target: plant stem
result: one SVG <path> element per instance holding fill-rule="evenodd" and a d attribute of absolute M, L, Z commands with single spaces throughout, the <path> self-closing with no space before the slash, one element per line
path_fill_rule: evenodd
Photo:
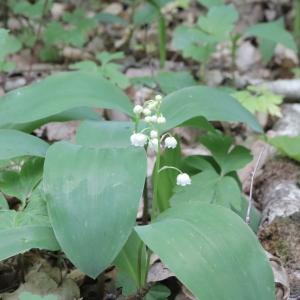
<path fill-rule="evenodd" d="M 150 4 L 156 9 L 158 18 L 158 35 L 159 47 L 160 67 L 163 68 L 165 64 L 166 58 L 166 24 L 164 16 L 161 12 L 160 6 L 153 0 L 148 0 L 149 5 Z"/>
<path fill-rule="evenodd" d="M 239 36 L 237 35 L 233 35 L 231 38 L 231 66 L 232 82 L 234 86 L 235 79 L 236 61 L 237 44 L 239 39 Z"/>
<path fill-rule="evenodd" d="M 148 197 L 148 186 L 147 179 L 146 177 L 143 193 L 143 209 L 142 220 L 142 224 L 145 225 L 148 223 L 148 202 L 149 204 Z"/>
<path fill-rule="evenodd" d="M 161 209 L 158 196 L 158 182 L 160 167 L 160 154 L 161 156 L 160 149 L 160 140 L 158 143 L 156 158 L 154 174 L 154 178 L 153 183 L 154 183 L 153 192 L 153 199 L 152 208 L 151 219 L 153 219 L 158 215 L 161 210 Z"/>
<path fill-rule="evenodd" d="M 247 210 L 246 219 L 247 220 L 245 220 L 248 225 L 250 224 L 250 217 L 252 205 L 253 199 L 253 191 L 254 179 L 260 163 L 260 161 L 265 150 L 265 146 L 260 153 L 255 165 L 254 169 L 251 176 L 250 191 L 249 198 L 249 202 Z"/>

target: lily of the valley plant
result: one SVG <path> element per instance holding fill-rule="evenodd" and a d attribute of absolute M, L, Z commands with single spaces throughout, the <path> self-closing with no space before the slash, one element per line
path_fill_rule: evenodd
<path fill-rule="evenodd" d="M 252 160 L 248 149 L 234 144 L 233 139 L 216 130 L 209 121 L 242 122 L 257 132 L 261 132 L 261 128 L 253 115 L 245 109 L 233 98 L 225 92 L 202 86 L 186 88 L 164 96 L 157 96 L 141 105 L 134 106 L 122 90 L 97 74 L 79 71 L 56 74 L 29 86 L 10 92 L 0 99 L 0 158 L 1 162 L 0 199 L 0 259 L 3 260 L 34 248 L 58 251 L 69 259 L 74 266 L 89 276 L 95 278 L 111 266 L 116 266 L 117 278 L 116 283 L 124 295 L 140 295 L 140 291 L 146 291 L 150 296 L 161 287 L 152 282 L 149 286 L 150 255 L 154 253 L 199 300 L 222 300 L 274 300 L 274 280 L 269 262 L 255 234 L 260 221 L 260 214 L 255 208 L 251 208 L 249 226 L 245 221 L 248 206 L 248 202 L 242 193 L 237 171 Z M 74 143 L 63 141 L 49 144 L 29 133 L 49 122 L 76 120 L 81 121 Z M 181 126 L 190 126 L 201 128 L 203 133 L 199 138 L 199 142 L 210 151 L 210 155 L 182 156 L 178 140 L 170 134 L 172 129 Z M 104 121 L 92 108 L 114 109 L 126 114 L 132 120 L 128 122 Z M 152 176 L 153 193 L 149 192 L 150 183 L 145 185 L 147 170 L 147 151 L 155 151 L 156 161 Z M 143 220 L 143 225 L 136 221 L 138 208 L 142 197 L 147 218 Z M 18 198 L 20 204 L 18 210 L 10 210 L 6 201 L 7 196 Z M 168 291 L 162 298 L 167 298 Z"/>

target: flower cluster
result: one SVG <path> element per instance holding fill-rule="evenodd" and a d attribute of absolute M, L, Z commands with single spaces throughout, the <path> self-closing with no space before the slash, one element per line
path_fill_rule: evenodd
<path fill-rule="evenodd" d="M 136 124 L 135 128 L 138 128 L 139 120 L 144 120 L 148 126 L 140 132 L 134 132 L 130 137 L 131 144 L 136 147 L 143 147 L 148 145 L 149 149 L 158 153 L 156 154 L 160 156 L 159 151 L 162 146 L 166 149 L 175 149 L 177 146 L 177 141 L 169 132 L 161 136 L 157 127 L 160 124 L 166 123 L 166 118 L 162 114 L 160 110 L 161 104 L 163 100 L 162 96 L 157 95 L 154 100 L 150 100 L 145 102 L 143 106 L 139 105 L 134 106 L 133 111 L 136 117 Z M 182 186 L 191 185 L 191 179 L 188 174 L 180 172 L 180 170 L 173 167 L 164 167 L 163 169 L 171 168 L 175 169 L 180 173 L 177 177 L 176 184 Z"/>
<path fill-rule="evenodd" d="M 165 148 L 172 149 L 176 148 L 177 142 L 175 138 L 169 135 L 166 139 L 165 136 L 161 137 L 159 135 L 157 128 L 156 129 L 157 124 L 163 124 L 166 122 L 166 118 L 161 114 L 160 109 L 161 104 L 163 99 L 161 95 L 157 95 L 154 100 L 150 100 L 145 102 L 144 106 L 138 105 L 134 106 L 133 110 L 134 114 L 135 112 L 137 124 L 140 120 L 144 120 L 148 124 L 147 128 L 140 132 L 136 132 L 132 134 L 130 139 L 133 146 L 139 147 L 143 147 L 148 144 L 149 148 L 152 150 L 157 151 L 161 145 L 162 140 L 165 138 L 164 143 Z M 145 133 L 148 131 L 148 134 Z"/>

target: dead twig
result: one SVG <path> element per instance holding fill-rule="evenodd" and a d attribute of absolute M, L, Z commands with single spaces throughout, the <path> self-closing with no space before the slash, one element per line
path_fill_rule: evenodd
<path fill-rule="evenodd" d="M 249 202 L 247 210 L 246 218 L 246 222 L 249 226 L 250 222 L 250 216 L 253 200 L 253 188 L 255 176 L 257 172 L 262 156 L 265 150 L 265 146 L 260 153 L 255 165 L 253 172 L 251 174 L 250 192 L 249 195 Z"/>

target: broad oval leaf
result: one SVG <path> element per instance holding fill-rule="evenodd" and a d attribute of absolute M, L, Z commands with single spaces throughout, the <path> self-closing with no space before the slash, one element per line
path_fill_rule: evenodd
<path fill-rule="evenodd" d="M 78 107 L 92 107 L 114 109 L 118 110 L 132 116 L 132 105 L 127 97 L 121 90 L 111 83 L 103 78 L 98 74 L 83 72 L 68 72 L 56 74 L 30 86 L 17 89 L 3 96 L 0 102 L 0 127 L 13 124 L 22 124 L 42 119 Z"/>
<path fill-rule="evenodd" d="M 198 116 L 202 116 L 211 121 L 222 121 L 243 122 L 250 126 L 254 130 L 258 132 L 263 132 L 259 124 L 253 115 L 243 107 L 232 97 L 226 93 L 209 87 L 201 86 L 189 87 L 175 92 L 165 97 L 161 106 L 161 110 L 167 121 L 165 125 L 161 127 L 164 131 L 176 127 L 189 120 Z"/>
<path fill-rule="evenodd" d="M 95 122 L 97 121 L 84 121 L 80 126 L 77 131 L 76 136 L 76 140 L 77 144 L 86 146 L 101 147 L 126 147 L 130 146 L 130 137 L 134 130 L 134 124 L 131 122 L 105 121 Z"/>
<path fill-rule="evenodd" d="M 1 143 L 0 152 L 0 160 L 6 160 L 18 157 L 25 156 L 35 156 L 44 157 L 49 145 L 45 142 L 38 138 L 33 136 L 16 130 L 8 129 L 0 129 L 0 145 Z"/>
<path fill-rule="evenodd" d="M 95 120 L 99 121 L 103 118 L 98 113 L 91 108 L 87 107 L 76 107 L 76 108 L 68 110 L 58 114 L 52 115 L 48 117 L 34 121 L 25 123 L 16 124 L 14 123 L 10 124 L 6 124 L 0 127 L 1 129 L 1 127 L 9 129 L 13 129 L 29 133 L 45 124 L 52 122 L 63 122 L 75 120 Z"/>
<path fill-rule="evenodd" d="M 158 254 L 167 267 L 187 286 L 197 299 L 206 300 L 218 299 L 223 300 L 255 300 L 259 299 L 274 300 L 275 296 L 273 274 L 267 258 L 255 235 L 241 219 L 228 209 L 216 205 L 193 203 L 180 205 L 166 211 L 151 225 L 136 227 L 136 231 L 142 239 L 154 252 Z"/>
<path fill-rule="evenodd" d="M 139 202 L 142 192 L 146 174 L 146 158 L 144 150 L 132 147 L 124 148 L 94 148 L 75 145 L 64 142 L 59 142 L 50 147 L 46 156 L 43 182 L 47 200 L 50 219 L 53 226 L 56 237 L 65 253 L 76 266 L 91 277 L 95 277 L 111 264 L 124 245 L 130 234 L 134 225 Z"/>

